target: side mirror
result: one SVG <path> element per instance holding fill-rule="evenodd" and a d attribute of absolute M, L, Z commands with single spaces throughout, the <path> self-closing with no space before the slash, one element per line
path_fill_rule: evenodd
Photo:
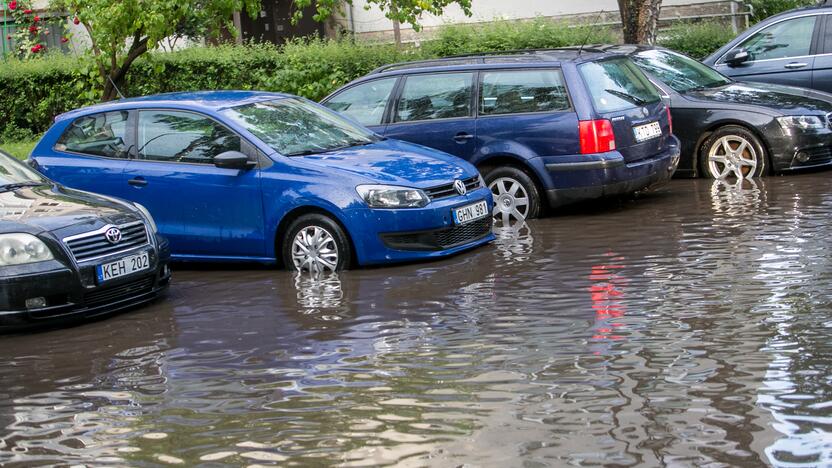
<path fill-rule="evenodd" d="M 749 52 L 743 49 L 735 49 L 727 54 L 724 61 L 727 65 L 731 67 L 735 67 L 750 60 L 750 56 Z"/>
<path fill-rule="evenodd" d="M 258 164 L 254 161 L 250 161 L 248 156 L 238 151 L 227 151 L 215 156 L 213 160 L 215 166 L 219 168 L 247 170 L 254 168 Z"/>

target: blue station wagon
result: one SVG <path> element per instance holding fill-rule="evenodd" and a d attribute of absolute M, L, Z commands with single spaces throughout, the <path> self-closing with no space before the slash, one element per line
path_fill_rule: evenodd
<path fill-rule="evenodd" d="M 460 57 L 385 66 L 341 88 L 321 102 L 328 107 L 350 117 L 382 135 L 432 147 L 453 154 L 474 164 L 483 174 L 495 197 L 494 216 L 505 223 L 537 216 L 546 205 L 552 207 L 603 196 L 630 193 L 666 182 L 672 175 L 679 161 L 679 141 L 673 136 L 669 112 L 656 89 L 640 69 L 623 55 L 571 50 L 545 50 L 509 54 Z"/>
<path fill-rule="evenodd" d="M 43 173 L 66 186 L 101 193 L 141 203 L 154 215 L 160 233 L 169 239 L 173 260 L 279 262 L 289 268 L 314 271 L 338 270 L 354 264 L 363 265 L 441 257 L 492 241 L 492 196 L 474 166 L 455 157 L 417 145 L 384 138 L 315 103 L 289 95 L 259 92 L 226 91 L 181 93 L 136 98 L 93 106 L 61 115 L 33 150 L 31 163 Z"/>

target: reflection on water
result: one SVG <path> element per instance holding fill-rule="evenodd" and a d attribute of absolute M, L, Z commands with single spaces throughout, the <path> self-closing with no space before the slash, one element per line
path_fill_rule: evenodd
<path fill-rule="evenodd" d="M 179 268 L 168 299 L 138 311 L 72 329 L 0 338 L 0 464 L 246 464 L 454 466 L 673 465 L 832 465 L 830 354 L 832 343 L 830 243 L 832 184 L 825 174 L 736 182 L 676 181 L 662 191 L 628 202 L 607 202 L 499 231 L 495 244 L 458 257 L 430 263 L 353 271 L 316 277 L 269 270 Z"/>

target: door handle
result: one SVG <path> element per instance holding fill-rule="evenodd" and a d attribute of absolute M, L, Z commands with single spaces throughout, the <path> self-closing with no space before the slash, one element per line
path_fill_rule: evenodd
<path fill-rule="evenodd" d="M 784 67 L 788 69 L 799 69 L 807 66 L 808 64 L 807 63 L 799 62 L 793 62 L 786 64 Z"/>
<path fill-rule="evenodd" d="M 469 134 L 465 132 L 459 132 L 453 139 L 458 143 L 464 143 L 473 138 L 474 138 L 474 135 Z"/>
<path fill-rule="evenodd" d="M 129 185 L 136 187 L 143 187 L 147 185 L 148 185 L 148 183 L 145 179 L 141 177 L 136 177 L 138 178 L 130 179 L 128 182 Z"/>

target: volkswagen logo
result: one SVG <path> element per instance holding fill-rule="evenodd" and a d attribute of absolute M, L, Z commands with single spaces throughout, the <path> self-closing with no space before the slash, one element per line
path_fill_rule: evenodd
<path fill-rule="evenodd" d="M 467 189 L 463 181 L 459 179 L 456 179 L 453 184 L 455 190 L 456 190 L 459 195 L 464 195 L 467 193 Z"/>
<path fill-rule="evenodd" d="M 112 227 L 105 232 L 105 236 L 107 240 L 110 244 L 116 244 L 120 242 L 122 238 L 122 234 L 120 230 L 116 227 Z"/>

